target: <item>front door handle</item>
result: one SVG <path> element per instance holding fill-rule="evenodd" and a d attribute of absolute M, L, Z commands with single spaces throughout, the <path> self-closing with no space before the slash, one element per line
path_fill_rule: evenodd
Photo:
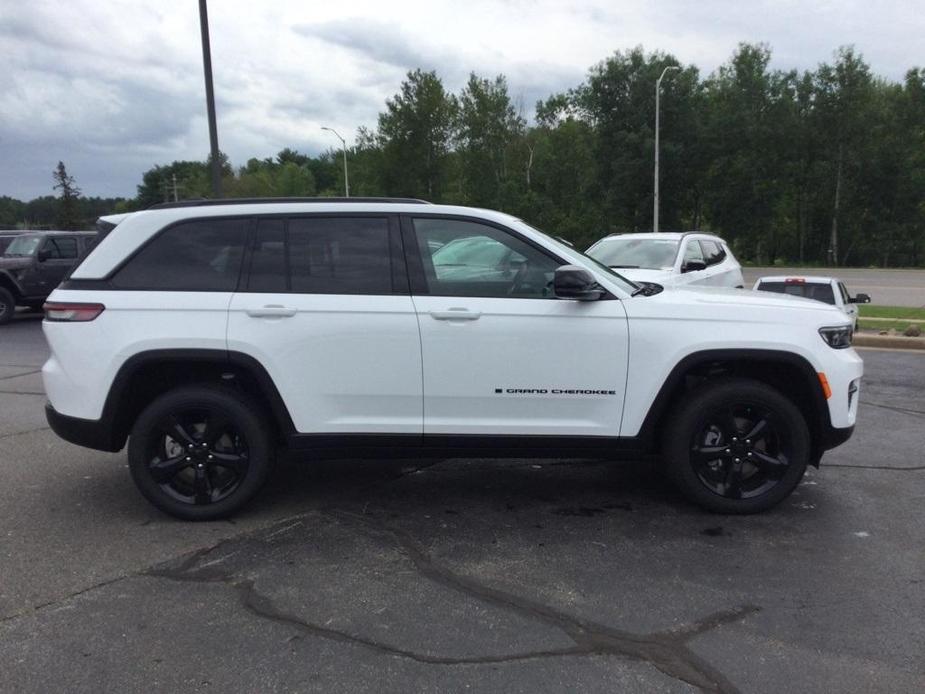
<path fill-rule="evenodd" d="M 461 320 L 468 321 L 480 319 L 481 313 L 476 311 L 471 311 L 464 308 L 451 308 L 445 311 L 430 311 L 431 317 L 437 320 Z"/>
<path fill-rule="evenodd" d="M 262 307 L 246 310 L 246 314 L 251 317 L 257 317 L 280 318 L 291 317 L 296 315 L 298 309 L 286 307 L 281 305 L 266 305 Z"/>

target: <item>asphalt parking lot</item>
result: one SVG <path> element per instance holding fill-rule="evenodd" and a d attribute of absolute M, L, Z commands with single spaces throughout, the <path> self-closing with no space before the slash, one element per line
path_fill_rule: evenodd
<path fill-rule="evenodd" d="M 47 353 L 37 317 L 22 316 L 0 330 L 0 692 L 89 691 L 552 692 L 575 691 L 911 692 L 925 690 L 925 399 L 925 354 L 868 350 L 858 430 L 851 442 L 829 454 L 790 499 L 772 513 L 742 518 L 709 515 L 683 501 L 645 466 L 587 461 L 349 461 L 282 466 L 256 502 L 231 522 L 192 524 L 172 520 L 150 507 L 133 488 L 122 455 L 87 451 L 59 440 L 45 427 L 40 367 Z"/>

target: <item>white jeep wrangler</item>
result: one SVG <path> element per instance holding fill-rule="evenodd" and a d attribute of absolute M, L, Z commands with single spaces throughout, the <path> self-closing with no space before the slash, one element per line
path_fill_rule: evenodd
<path fill-rule="evenodd" d="M 53 353 L 43 369 L 50 426 L 64 439 L 91 448 L 116 452 L 128 444 L 129 468 L 143 496 L 165 512 L 190 520 L 226 516 L 243 506 L 263 485 L 280 448 L 304 452 L 306 458 L 399 455 L 490 457 L 640 457 L 658 452 L 668 475 L 689 499 L 714 512 L 751 513 L 776 505 L 797 486 L 807 466 L 851 436 L 863 363 L 851 347 L 851 321 L 833 306 L 766 293 L 638 286 L 574 249 L 504 213 L 394 199 L 179 202 L 100 221 L 100 243 L 47 300 L 44 330 Z"/>

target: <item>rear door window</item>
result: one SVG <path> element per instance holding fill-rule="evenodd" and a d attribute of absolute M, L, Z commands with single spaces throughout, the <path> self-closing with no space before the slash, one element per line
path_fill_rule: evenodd
<path fill-rule="evenodd" d="M 169 291 L 232 291 L 236 288 L 240 272 L 248 223 L 248 219 L 206 219 L 179 223 L 166 229 L 141 248 L 112 278 L 112 284 L 121 289 Z"/>
<path fill-rule="evenodd" d="M 272 218 L 259 220 L 251 249 L 251 258 L 246 289 L 251 292 L 288 292 L 310 294 L 355 294 L 384 295 L 393 293 L 393 278 L 388 217 L 333 217 L 311 216 L 312 217 Z"/>

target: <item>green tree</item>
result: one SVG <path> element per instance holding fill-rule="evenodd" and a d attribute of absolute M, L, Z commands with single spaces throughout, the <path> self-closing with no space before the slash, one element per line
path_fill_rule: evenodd
<path fill-rule="evenodd" d="M 460 170 L 459 176 L 463 195 L 468 203 L 481 206 L 505 207 L 504 192 L 511 173 L 509 169 L 513 155 L 510 148 L 524 135 L 525 121 L 517 115 L 509 97 L 506 79 L 501 74 L 491 81 L 472 74 L 458 99 L 456 139 Z"/>
<path fill-rule="evenodd" d="M 447 94 L 435 72 L 424 72 L 419 69 L 408 73 L 399 93 L 386 101 L 386 111 L 378 116 L 378 141 L 382 149 L 381 172 L 383 187 L 390 195 L 420 197 L 438 201 L 444 192 L 452 130 L 456 108 L 455 98 Z"/>
<path fill-rule="evenodd" d="M 60 191 L 56 222 L 60 229 L 67 230 L 76 230 L 80 228 L 81 222 L 79 215 L 78 200 L 81 194 L 81 190 L 76 184 L 74 177 L 68 174 L 64 163 L 59 161 L 53 175 L 54 184 L 52 189 Z"/>

